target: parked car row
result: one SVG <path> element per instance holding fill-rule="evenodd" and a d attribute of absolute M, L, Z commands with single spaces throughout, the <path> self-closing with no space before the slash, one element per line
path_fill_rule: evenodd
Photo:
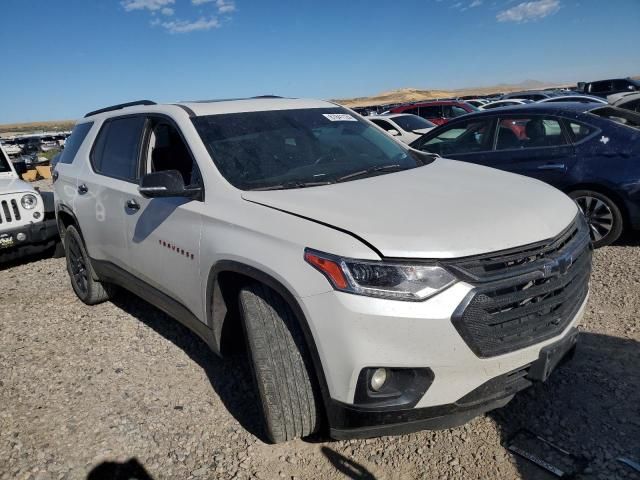
<path fill-rule="evenodd" d="M 21 155 L 30 155 L 48 151 L 54 149 L 58 149 L 64 146 L 66 140 L 71 132 L 56 132 L 54 133 L 49 133 L 25 135 L 6 138 L 0 138 L 0 144 L 4 147 L 5 153 L 12 157 L 17 157 Z"/>

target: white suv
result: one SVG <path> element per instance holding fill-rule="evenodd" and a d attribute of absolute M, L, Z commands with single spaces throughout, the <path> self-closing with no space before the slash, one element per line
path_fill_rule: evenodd
<path fill-rule="evenodd" d="M 310 434 L 325 424 L 334 438 L 363 437 L 458 425 L 486 411 L 506 404 L 516 392 L 547 378 L 552 369 L 575 348 L 576 326 L 584 311 L 591 268 L 591 250 L 588 231 L 573 201 L 557 190 L 533 179 L 418 152 L 397 142 L 350 110 L 324 101 L 260 97 L 249 99 L 157 105 L 148 101 L 119 105 L 88 114 L 75 128 L 57 168 L 56 209 L 73 289 L 81 300 L 90 305 L 108 299 L 116 284 L 150 301 L 193 330 L 218 354 L 237 335 L 245 335 L 268 434 L 275 443 Z"/>
<path fill-rule="evenodd" d="M 31 185 L 19 179 L 12 163 L 0 145 L 0 263 L 15 260 L 26 255 L 42 253 L 55 248 L 58 237 L 53 205 L 53 194 L 49 192 L 39 192 Z"/>

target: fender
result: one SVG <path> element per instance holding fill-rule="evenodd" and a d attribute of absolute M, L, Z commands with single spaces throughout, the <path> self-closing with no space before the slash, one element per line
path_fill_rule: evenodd
<path fill-rule="evenodd" d="M 221 260 L 214 265 L 209 274 L 207 284 L 207 300 L 206 313 L 207 323 L 212 331 L 218 355 L 221 351 L 221 334 L 227 311 L 226 302 L 218 282 L 218 277 L 220 273 L 230 272 L 239 274 L 253 279 L 266 285 L 278 293 L 285 301 L 294 313 L 302 330 L 307 348 L 311 356 L 313 366 L 325 408 L 329 405 L 330 396 L 326 379 L 318 351 L 312 333 L 305 315 L 296 298 L 284 285 L 270 275 L 258 269 L 240 262 L 229 260 Z"/>

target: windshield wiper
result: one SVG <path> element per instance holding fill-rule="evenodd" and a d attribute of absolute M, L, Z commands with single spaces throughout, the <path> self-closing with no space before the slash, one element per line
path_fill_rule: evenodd
<path fill-rule="evenodd" d="M 304 188 L 309 187 L 329 185 L 335 182 L 331 181 L 317 181 L 313 182 L 295 181 L 288 181 L 280 184 L 272 185 L 264 187 L 261 187 L 250 189 L 252 191 L 284 190 L 287 189 Z"/>
<path fill-rule="evenodd" d="M 380 172 L 388 172 L 408 169 L 399 164 L 389 164 L 387 165 L 380 165 L 367 168 L 359 171 L 353 172 L 337 178 L 335 182 L 341 182 L 355 178 L 364 176 Z"/>

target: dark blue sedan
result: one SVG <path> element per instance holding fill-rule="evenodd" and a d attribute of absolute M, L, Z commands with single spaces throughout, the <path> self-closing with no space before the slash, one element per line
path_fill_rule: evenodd
<path fill-rule="evenodd" d="M 640 114 L 621 109 L 595 104 L 567 103 L 534 103 L 465 115 L 433 130 L 411 144 L 416 149 L 436 153 L 445 157 L 484 165 L 536 178 L 563 190 L 576 201 L 590 224 L 592 239 L 596 247 L 607 245 L 615 241 L 626 227 L 640 230 Z"/>

